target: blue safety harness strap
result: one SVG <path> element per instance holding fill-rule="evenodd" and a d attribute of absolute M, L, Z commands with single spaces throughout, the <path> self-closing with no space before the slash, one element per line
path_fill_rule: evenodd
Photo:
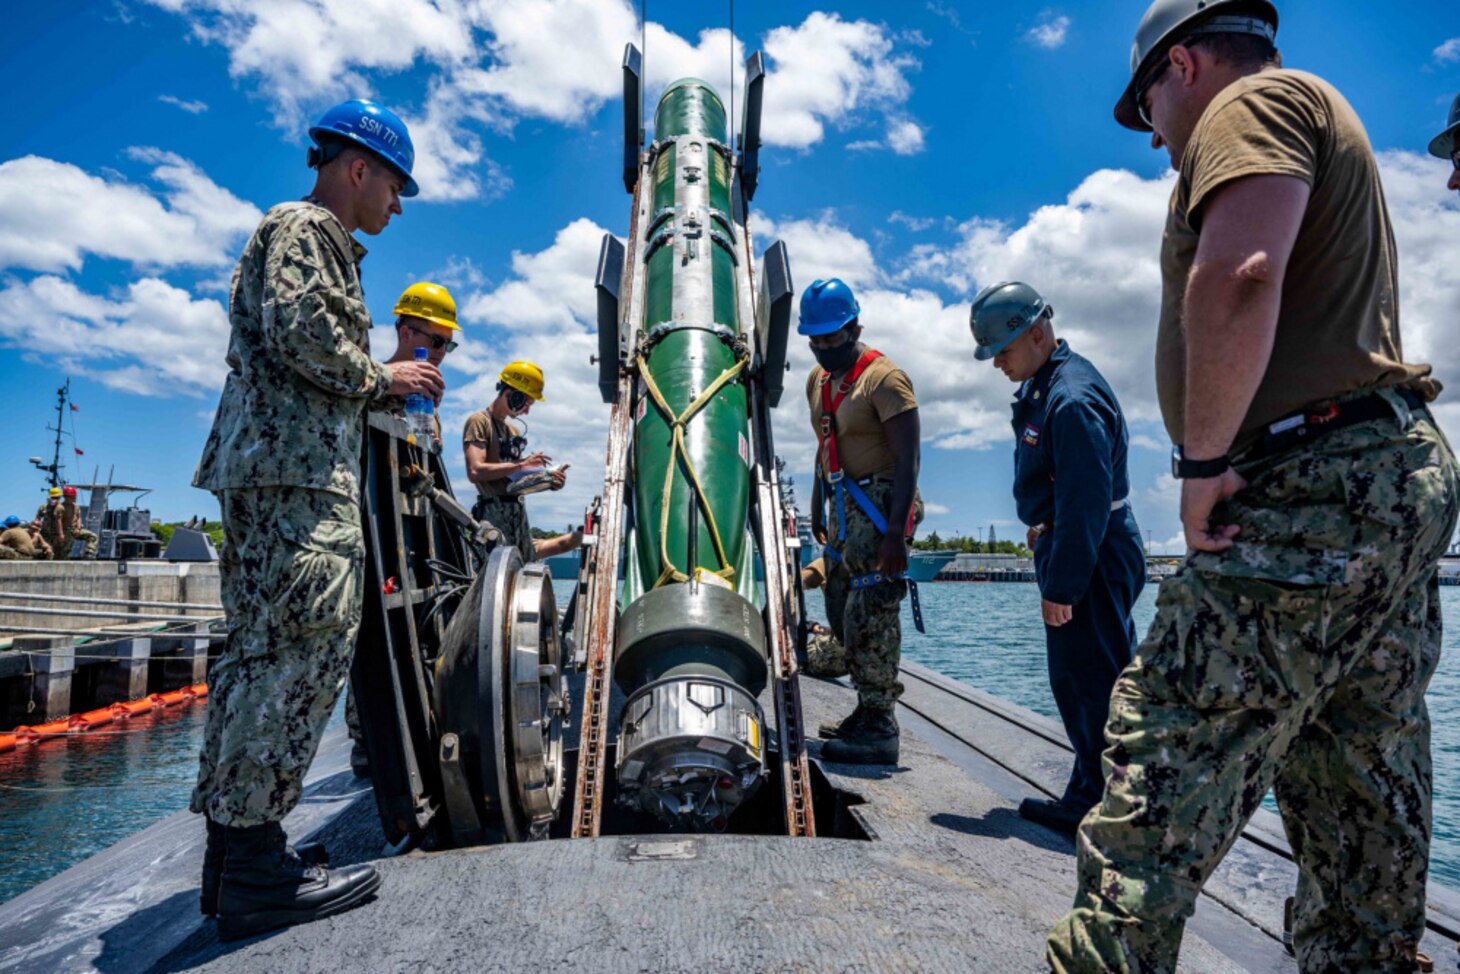
<path fill-rule="evenodd" d="M 822 397 L 823 411 L 820 420 L 819 451 L 826 467 L 824 496 L 834 496 L 838 519 L 837 544 L 844 544 L 847 530 L 846 494 L 850 493 L 854 501 L 882 535 L 888 531 L 887 519 L 855 480 L 845 476 L 840 466 L 840 459 L 836 444 L 835 418 L 838 407 L 867 367 L 882 354 L 874 350 L 867 350 L 859 359 L 848 376 L 840 383 L 836 396 L 831 393 L 829 373 L 822 376 Z M 907 581 L 915 626 L 919 632 L 925 632 L 917 586 L 905 573 L 889 578 L 879 571 L 853 577 L 850 584 L 853 590 L 864 589 L 891 581 Z M 823 557 L 829 562 L 839 563 L 843 561 L 840 551 L 829 544 L 824 547 Z M 910 510 L 906 534 L 910 538 L 914 525 L 913 514 Z"/>

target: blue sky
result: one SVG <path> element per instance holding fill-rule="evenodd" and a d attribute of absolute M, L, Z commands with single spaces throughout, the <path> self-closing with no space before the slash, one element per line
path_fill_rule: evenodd
<path fill-rule="evenodd" d="M 25 458 L 48 454 L 54 389 L 69 375 L 80 412 L 70 414 L 84 458 L 66 457 L 72 480 L 115 465 L 117 480 L 150 485 L 153 512 L 170 520 L 215 510 L 211 497 L 188 486 L 224 373 L 226 282 L 240 248 L 265 208 L 308 191 L 304 128 L 337 99 L 369 94 L 411 121 L 423 194 L 379 237 L 366 239 L 365 288 L 374 317 L 386 323 L 398 291 L 422 277 L 447 283 L 461 304 L 468 342 L 448 360 L 447 426 L 487 403 L 497 368 L 514 357 L 534 358 L 548 370 L 548 403 L 529 418 L 533 444 L 573 464 L 568 491 L 533 499 L 537 524 L 575 521 L 600 483 L 607 415 L 594 390 L 591 271 L 602 232 L 625 233 L 630 203 L 620 184 L 619 53 L 642 32 L 637 7 L 611 0 L 285 0 L 258 6 L 226 0 L 25 4 L 9 12 L 0 51 L 11 78 L 22 78 L 0 137 L 0 384 L 10 418 L 0 454 L 0 514 L 34 510 L 44 484 Z M 735 61 L 758 48 L 769 56 L 764 167 L 751 227 L 759 242 L 786 239 L 797 285 L 835 272 L 861 294 L 868 337 L 909 371 L 924 406 L 923 490 L 932 529 L 1015 533 L 1007 382 L 972 359 L 966 304 L 982 285 L 1011 277 L 1031 281 L 1051 298 L 1062 333 L 1109 375 L 1132 420 L 1132 503 L 1158 548 L 1178 533 L 1164 434 L 1155 413 L 1151 366 L 1158 285 L 1155 258 L 1168 189 L 1165 156 L 1110 119 L 1143 2 L 739 4 L 735 12 Z M 1283 2 L 1279 40 L 1289 66 L 1316 71 L 1338 85 L 1361 113 L 1380 156 L 1400 250 L 1406 353 L 1460 384 L 1460 344 L 1446 338 L 1460 306 L 1460 205 L 1444 188 L 1446 165 L 1421 155 L 1460 85 L 1460 18 L 1450 3 Z M 691 73 L 725 87 L 732 59 L 727 4 L 648 4 L 646 68 L 652 88 Z M 803 402 L 788 394 L 777 415 L 779 446 L 806 484 L 812 447 Z M 379 331 L 374 353 L 388 355 L 390 332 Z M 793 363 L 802 375 L 810 356 L 797 346 Z"/>

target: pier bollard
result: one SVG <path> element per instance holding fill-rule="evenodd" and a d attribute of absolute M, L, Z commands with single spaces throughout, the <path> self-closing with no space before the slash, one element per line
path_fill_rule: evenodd
<path fill-rule="evenodd" d="M 31 677 L 19 680 L 20 691 L 10 702 L 10 724 L 37 724 L 66 718 L 70 713 L 72 678 L 75 663 L 73 638 L 53 636 L 16 636 L 13 640 L 13 650 L 26 653 Z"/>
<path fill-rule="evenodd" d="M 96 699 L 98 706 L 130 701 L 146 696 L 148 692 L 148 671 L 152 648 L 151 638 L 135 638 L 117 642 L 109 648 L 116 662 L 102 664 L 103 668 L 97 680 Z"/>

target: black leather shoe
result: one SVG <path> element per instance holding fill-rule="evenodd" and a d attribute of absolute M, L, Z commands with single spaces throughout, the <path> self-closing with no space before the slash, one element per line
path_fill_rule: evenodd
<path fill-rule="evenodd" d="M 876 711 L 868 709 L 863 720 L 837 738 L 827 741 L 821 752 L 822 760 L 845 764 L 896 765 L 899 754 L 899 729 L 892 711 Z"/>
<path fill-rule="evenodd" d="M 819 725 L 818 736 L 824 739 L 835 739 L 844 736 L 860 724 L 866 717 L 870 711 L 859 702 L 851 714 L 836 722 L 825 722 Z"/>
<path fill-rule="evenodd" d="M 381 884 L 381 877 L 371 865 L 363 864 L 330 870 L 322 866 L 305 864 L 298 856 L 289 854 L 283 830 L 274 823 L 253 827 L 226 827 L 226 858 L 218 900 L 218 934 L 221 941 L 232 941 L 289 925 L 303 923 L 348 910 L 367 901 Z"/>
<path fill-rule="evenodd" d="M 1089 810 L 1081 810 L 1050 799 L 1027 798 L 1021 802 L 1017 812 L 1023 818 L 1067 835 L 1074 835 L 1081 821 Z"/>
<path fill-rule="evenodd" d="M 225 827 L 205 816 L 207 838 L 205 847 L 200 894 L 200 912 L 207 917 L 216 916 L 220 883 L 224 868 L 226 844 L 225 837 Z M 329 865 L 329 856 L 325 848 L 320 842 L 307 842 L 296 847 L 286 846 L 286 854 L 296 857 L 306 865 Z M 282 831 L 279 823 L 270 823 L 265 827 Z"/>

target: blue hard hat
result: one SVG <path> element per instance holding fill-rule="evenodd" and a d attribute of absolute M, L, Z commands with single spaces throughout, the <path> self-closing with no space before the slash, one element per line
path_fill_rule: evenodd
<path fill-rule="evenodd" d="M 309 129 L 310 138 L 323 149 L 330 136 L 352 141 L 372 151 L 405 177 L 406 185 L 400 196 L 409 197 L 416 196 L 420 188 L 411 176 L 414 160 L 414 148 L 406 125 L 395 113 L 373 102 L 358 99 L 343 102 L 327 110 L 316 125 Z"/>
<path fill-rule="evenodd" d="M 10 528 L 16 527 L 21 523 L 19 518 L 15 515 L 9 515 L 4 520 L 5 527 Z"/>
<path fill-rule="evenodd" d="M 859 317 L 860 307 L 850 287 L 838 278 L 824 280 L 816 280 L 806 289 L 801 298 L 798 329 L 799 334 L 810 336 L 831 335 Z"/>

